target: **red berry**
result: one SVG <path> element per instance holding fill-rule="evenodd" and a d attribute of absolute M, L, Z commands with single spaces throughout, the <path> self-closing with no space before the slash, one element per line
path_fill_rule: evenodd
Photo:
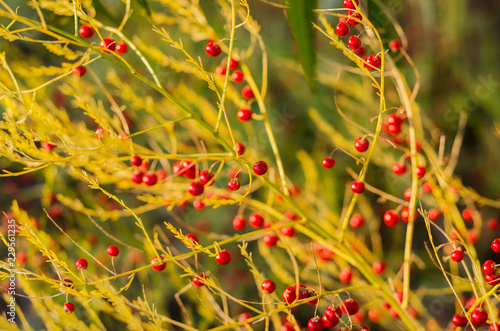
<path fill-rule="evenodd" d="M 283 301 L 289 304 L 295 301 L 296 299 L 296 292 L 295 287 L 291 286 L 289 286 L 283 291 L 282 296 Z"/>
<path fill-rule="evenodd" d="M 242 96 L 246 99 L 250 99 L 254 97 L 254 94 L 251 88 L 247 85 L 248 86 L 243 87 L 241 91 Z"/>
<path fill-rule="evenodd" d="M 236 60 L 232 58 L 230 60 L 229 66 L 231 70 L 233 70 L 237 68 L 238 68 L 239 64 L 239 61 Z"/>
<path fill-rule="evenodd" d="M 193 196 L 200 196 L 204 191 L 204 186 L 200 182 L 194 181 L 195 182 L 191 182 L 188 187 L 188 192 Z"/>
<path fill-rule="evenodd" d="M 351 184 L 351 189 L 354 193 L 359 194 L 363 193 L 365 190 L 365 184 L 363 182 L 353 181 Z"/>
<path fill-rule="evenodd" d="M 401 131 L 401 127 L 400 125 L 392 124 L 388 124 L 387 129 L 388 132 L 392 135 L 396 135 Z"/>
<path fill-rule="evenodd" d="M 357 138 L 354 145 L 356 150 L 359 152 L 365 152 L 369 147 L 369 140 L 364 137 L 360 137 L 358 138 Z"/>
<path fill-rule="evenodd" d="M 496 273 L 492 275 L 486 275 L 485 278 L 486 283 L 492 286 L 496 286 L 496 285 L 500 284 L 500 274 L 498 273 Z"/>
<path fill-rule="evenodd" d="M 362 216 L 358 214 L 355 214 L 351 217 L 350 222 L 350 226 L 353 228 L 359 228 L 363 226 L 364 224 L 364 220 L 363 216 Z"/>
<path fill-rule="evenodd" d="M 500 238 L 497 238 L 493 240 L 491 246 L 492 250 L 497 253 L 500 253 Z"/>
<path fill-rule="evenodd" d="M 111 257 L 115 257 L 118 256 L 119 252 L 120 252 L 117 246 L 113 245 L 110 245 L 107 250 L 107 254 Z"/>
<path fill-rule="evenodd" d="M 127 53 L 128 49 L 128 45 L 126 43 L 122 42 L 118 42 L 116 45 L 116 52 L 120 54 L 124 54 Z"/>
<path fill-rule="evenodd" d="M 328 319 L 326 315 L 324 314 L 322 317 L 322 319 L 326 327 L 331 328 L 335 327 L 340 321 L 341 320 L 335 317 L 333 320 Z"/>
<path fill-rule="evenodd" d="M 242 143 L 238 142 L 235 145 L 235 150 L 238 155 L 243 155 L 245 151 L 245 147 Z"/>
<path fill-rule="evenodd" d="M 385 271 L 387 267 L 387 263 L 384 261 L 375 261 L 372 266 L 372 270 L 377 274 L 381 274 Z"/>
<path fill-rule="evenodd" d="M 239 180 L 237 178 L 234 178 L 230 179 L 227 185 L 229 190 L 234 191 L 238 190 L 239 189 L 241 185 Z"/>
<path fill-rule="evenodd" d="M 398 215 L 392 210 L 388 210 L 390 211 L 386 211 L 383 218 L 386 225 L 391 227 L 396 225 L 399 223 L 400 219 Z"/>
<path fill-rule="evenodd" d="M 463 327 L 467 325 L 468 324 L 468 320 L 466 316 L 456 313 L 458 314 L 453 315 L 452 320 L 453 324 L 458 327 Z"/>
<path fill-rule="evenodd" d="M 394 124 L 400 126 L 402 122 L 402 120 L 399 116 L 395 114 L 392 114 L 388 116 L 387 121 L 388 124 Z"/>
<path fill-rule="evenodd" d="M 190 233 L 186 235 L 187 240 L 193 243 L 199 243 L 199 240 L 197 236 L 193 234 Z M 186 244 L 186 247 L 191 248 L 191 245 Z"/>
<path fill-rule="evenodd" d="M 367 57 L 365 65 L 368 69 L 373 70 L 380 67 L 381 63 L 381 57 L 376 54 L 372 54 Z"/>
<path fill-rule="evenodd" d="M 339 279 L 342 283 L 346 283 L 346 284 L 350 282 L 352 278 L 352 271 L 349 269 L 343 269 L 345 270 L 341 270 L 339 274 Z"/>
<path fill-rule="evenodd" d="M 147 186 L 152 186 L 156 184 L 158 180 L 157 175 L 154 173 L 149 173 L 151 172 L 144 174 L 142 178 L 142 182 Z"/>
<path fill-rule="evenodd" d="M 206 278 L 206 276 L 203 272 L 202 274 L 194 275 L 192 281 L 194 286 L 200 287 L 204 286 L 203 280 L 207 279 Z"/>
<path fill-rule="evenodd" d="M 472 211 L 469 209 L 467 208 L 463 210 L 461 214 L 464 221 L 468 222 L 472 221 Z"/>
<path fill-rule="evenodd" d="M 79 30 L 79 33 L 81 37 L 87 39 L 91 38 L 94 34 L 94 30 L 88 25 L 82 25 Z"/>
<path fill-rule="evenodd" d="M 350 29 L 349 25 L 346 24 L 341 22 L 342 23 L 338 23 L 338 24 L 336 27 L 335 31 L 337 34 L 338 35 L 342 37 L 348 35 L 350 31 Z"/>
<path fill-rule="evenodd" d="M 132 173 L 131 180 L 132 182 L 136 184 L 140 184 L 142 183 L 142 179 L 144 175 L 144 173 L 140 171 L 135 171 Z"/>
<path fill-rule="evenodd" d="M 405 173 L 407 169 L 405 164 L 397 162 L 393 164 L 392 169 L 392 170 L 394 174 L 399 176 Z"/>
<path fill-rule="evenodd" d="M 359 56 L 360 56 L 364 55 L 365 51 L 366 51 L 364 46 L 362 45 L 358 47 L 359 48 L 354 49 L 354 53 Z"/>
<path fill-rule="evenodd" d="M 249 216 L 249 222 L 253 227 L 258 228 L 263 227 L 265 220 L 262 215 L 261 215 L 257 213 L 254 213 Z"/>
<path fill-rule="evenodd" d="M 233 226 L 235 230 L 241 230 L 245 228 L 246 226 L 246 219 L 242 216 L 236 216 L 233 220 Z"/>
<path fill-rule="evenodd" d="M 220 66 L 217 67 L 215 72 L 216 72 L 217 75 L 224 76 L 226 75 L 227 70 L 225 66 L 220 65 Z"/>
<path fill-rule="evenodd" d="M 345 314 L 352 315 L 356 314 L 359 310 L 359 303 L 355 300 L 351 298 L 344 300 L 342 308 L 342 310 Z"/>
<path fill-rule="evenodd" d="M 411 188 L 409 188 L 405 190 L 403 195 L 405 200 L 408 201 L 412 200 L 411 199 Z"/>
<path fill-rule="evenodd" d="M 104 37 L 100 43 L 100 46 L 103 52 L 108 53 L 109 53 L 108 50 L 110 51 L 114 51 L 116 47 L 116 42 L 111 38 L 106 37 L 105 39 Z"/>
<path fill-rule="evenodd" d="M 356 36 L 350 36 L 348 39 L 348 47 L 354 50 L 358 48 L 362 45 L 361 40 Z"/>
<path fill-rule="evenodd" d="M 336 305 L 329 305 L 326 309 L 324 313 L 324 317 L 325 316 L 330 320 L 335 320 L 335 318 L 340 319 L 342 315 L 342 310 L 340 306 Z"/>
<path fill-rule="evenodd" d="M 63 307 L 64 311 L 69 314 L 74 312 L 75 308 L 74 304 L 70 302 L 68 302 L 63 305 Z"/>
<path fill-rule="evenodd" d="M 182 170 L 183 170 L 182 174 L 187 178 L 191 179 L 195 179 L 197 175 L 199 168 L 198 170 L 198 166 L 196 163 L 189 161 L 183 161 L 182 164 Z"/>
<path fill-rule="evenodd" d="M 264 280 L 261 284 L 261 288 L 264 293 L 270 294 L 274 292 L 276 288 L 276 285 L 274 281 L 270 280 Z"/>
<path fill-rule="evenodd" d="M 489 325 L 489 330 L 492 331 L 500 331 L 500 322 L 496 322 Z"/>
<path fill-rule="evenodd" d="M 426 168 L 422 166 L 417 166 L 415 170 L 416 174 L 417 174 L 418 178 L 422 178 L 425 174 L 426 172 Z"/>
<path fill-rule="evenodd" d="M 155 271 L 163 271 L 165 269 L 166 265 L 166 263 L 161 263 L 160 264 L 161 260 L 157 257 L 156 256 L 151 259 L 150 263 L 153 264 L 152 267 Z"/>
<path fill-rule="evenodd" d="M 295 232 L 295 228 L 293 227 L 284 227 L 280 229 L 280 232 L 285 236 L 290 237 L 294 236 Z"/>
<path fill-rule="evenodd" d="M 252 114 L 253 114 L 252 110 L 251 110 L 247 108 L 241 108 L 243 109 L 239 109 L 237 113 L 237 116 L 240 121 L 245 122 L 250 121 L 252 118 Z"/>
<path fill-rule="evenodd" d="M 437 221 L 440 216 L 440 212 L 436 209 L 430 209 L 428 212 L 428 216 L 430 220 L 434 222 Z"/>
<path fill-rule="evenodd" d="M 209 41 L 207 44 L 206 48 L 206 52 L 209 56 L 216 57 L 220 55 L 222 51 L 219 45 L 218 44 L 213 42 L 214 41 Z"/>
<path fill-rule="evenodd" d="M 351 1 L 353 0 L 343 0 L 343 7 L 347 9 L 356 9 L 356 8 L 353 2 L 355 2 L 359 7 L 359 0 Z"/>
<path fill-rule="evenodd" d="M 86 73 L 86 68 L 83 66 L 78 66 L 74 68 L 73 67 L 72 73 L 73 71 L 73 75 L 77 77 L 81 77 L 85 75 Z"/>
<path fill-rule="evenodd" d="M 352 10 L 348 12 L 348 14 L 347 23 L 353 26 L 360 24 L 362 17 L 359 13 L 354 10 Z"/>
<path fill-rule="evenodd" d="M 41 145 L 43 149 L 47 152 L 49 152 L 53 151 L 56 146 L 56 145 L 53 144 L 48 142 L 44 141 Z"/>
<path fill-rule="evenodd" d="M 497 219 L 496 218 L 492 218 L 488 220 L 488 228 L 492 230 L 494 230 L 498 229 L 499 225 L 499 223 Z"/>
<path fill-rule="evenodd" d="M 359 325 L 356 329 L 355 331 L 370 331 L 370 328 L 368 326 L 364 325 Z"/>
<path fill-rule="evenodd" d="M 322 319 L 317 316 L 312 318 L 311 318 L 308 323 L 308 330 L 311 331 L 319 331 L 323 330 L 325 325 Z"/>
<path fill-rule="evenodd" d="M 75 265 L 78 270 L 86 269 L 88 267 L 88 263 L 86 259 L 82 258 L 81 258 L 76 261 Z"/>
<path fill-rule="evenodd" d="M 267 172 L 268 168 L 268 166 L 266 162 L 262 161 L 257 161 L 253 166 L 253 170 L 255 174 L 260 176 L 265 174 Z"/>
<path fill-rule="evenodd" d="M 328 156 L 324 158 L 322 162 L 323 167 L 327 169 L 332 168 L 335 164 L 335 159 L 332 157 L 330 156 Z"/>
<path fill-rule="evenodd" d="M 488 319 L 488 315 L 486 311 L 479 307 L 472 311 L 470 318 L 472 323 L 472 324 L 476 326 L 484 324 L 487 320 Z"/>
<path fill-rule="evenodd" d="M 391 51 L 395 52 L 399 51 L 401 47 L 401 44 L 400 40 L 396 39 L 393 40 L 389 42 L 389 47 L 391 50 Z"/>
<path fill-rule="evenodd" d="M 295 331 L 295 329 L 294 325 L 290 322 L 287 322 L 281 326 L 281 331 Z"/>
<path fill-rule="evenodd" d="M 95 135 L 96 133 L 96 138 L 100 141 L 102 141 L 105 137 L 106 133 L 103 127 L 101 126 L 96 130 Z"/>
<path fill-rule="evenodd" d="M 214 173 L 212 171 L 208 170 L 203 170 L 200 174 L 200 180 L 201 184 L 211 186 L 215 181 L 210 182 L 213 178 L 214 177 Z M 207 183 L 211 182 L 210 183 L 210 184 Z"/>
<path fill-rule="evenodd" d="M 269 247 L 275 246 L 279 238 L 278 237 L 276 234 L 271 232 L 264 235 L 263 240 L 264 244 Z"/>
<path fill-rule="evenodd" d="M 491 260 L 488 260 L 484 262 L 482 266 L 482 270 L 485 275 L 492 275 L 496 273 L 496 265 L 495 261 Z"/>
<path fill-rule="evenodd" d="M 232 74 L 232 78 L 234 82 L 238 83 L 244 80 L 244 76 L 243 72 L 239 70 L 235 70 Z"/>
<path fill-rule="evenodd" d="M 410 216 L 409 209 L 411 208 L 407 207 L 404 207 L 401 211 L 401 217 L 405 222 L 409 222 Z M 416 209 L 415 208 L 414 215 L 414 222 L 418 217 L 418 213 Z"/>
<path fill-rule="evenodd" d="M 462 261 L 464 257 L 464 255 L 463 251 L 459 250 L 453 250 L 451 254 L 451 258 L 453 261 L 458 263 Z"/>
<path fill-rule="evenodd" d="M 228 264 L 231 262 L 232 256 L 230 252 L 226 250 L 222 250 L 215 256 L 215 260 L 217 264 L 224 265 Z"/>
<path fill-rule="evenodd" d="M 134 166 L 139 166 L 141 165 L 143 160 L 142 159 L 140 156 L 135 155 L 131 157 L 130 163 Z"/>
<path fill-rule="evenodd" d="M 193 201 L 193 205 L 194 209 L 199 210 L 203 210 L 205 208 L 205 204 L 203 203 L 202 199 L 196 199 Z"/>

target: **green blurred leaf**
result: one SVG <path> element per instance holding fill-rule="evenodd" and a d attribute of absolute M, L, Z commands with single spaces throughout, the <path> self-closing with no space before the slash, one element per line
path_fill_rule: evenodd
<path fill-rule="evenodd" d="M 148 2 L 148 0 L 137 0 L 138 4 L 144 9 L 148 18 L 151 23 L 153 23 L 152 16 L 152 11 L 150 6 Z"/>
<path fill-rule="evenodd" d="M 316 59 L 313 38 L 314 32 L 312 23 L 313 19 L 313 9 L 317 7 L 318 0 L 287 0 L 288 5 L 286 11 L 290 28 L 292 32 L 306 79 L 312 91 L 316 91 L 316 85 L 314 81 L 316 66 Z"/>
<path fill-rule="evenodd" d="M 112 15 L 102 3 L 101 0 L 93 0 L 92 3 L 92 5 L 96 11 L 96 13 L 102 14 L 105 17 L 111 21 L 116 25 L 118 25 L 120 22 L 117 18 Z"/>

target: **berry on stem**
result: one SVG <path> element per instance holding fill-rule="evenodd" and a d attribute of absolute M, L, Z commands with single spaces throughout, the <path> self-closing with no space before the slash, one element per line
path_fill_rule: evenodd
<path fill-rule="evenodd" d="M 372 270 L 377 274 L 381 274 L 385 271 L 387 267 L 387 263 L 384 261 L 375 261 L 372 266 Z"/>
<path fill-rule="evenodd" d="M 194 286 L 200 287 L 204 286 L 204 282 L 203 284 L 202 280 L 206 279 L 206 275 L 203 273 L 193 276 L 193 277 L 192 281 Z"/>
<path fill-rule="evenodd" d="M 48 142 L 44 141 L 41 145 L 43 149 L 47 152 L 49 152 L 53 151 L 56 146 L 56 145 L 53 144 Z"/>
<path fill-rule="evenodd" d="M 132 156 L 130 161 L 131 165 L 136 166 L 136 167 L 141 165 L 143 161 L 141 157 L 136 155 Z"/>
<path fill-rule="evenodd" d="M 107 250 L 107 254 L 111 257 L 115 257 L 118 256 L 119 252 L 120 252 L 118 247 L 114 245 L 110 245 Z"/>
<path fill-rule="evenodd" d="M 349 269 L 344 269 L 340 271 L 339 275 L 339 279 L 341 282 L 346 284 L 351 282 L 352 276 L 352 271 Z"/>
<path fill-rule="evenodd" d="M 346 24 L 341 22 L 342 23 L 338 23 L 335 29 L 336 34 L 342 37 L 348 35 L 350 31 L 350 29 L 349 25 Z"/>
<path fill-rule="evenodd" d="M 231 179 L 230 179 L 227 185 L 229 190 L 234 191 L 238 190 L 239 189 L 241 185 L 239 180 L 235 177 Z"/>
<path fill-rule="evenodd" d="M 275 233 L 271 232 L 264 235 L 263 240 L 264 244 L 269 247 L 275 246 L 277 243 L 279 238 L 278 237 Z"/>
<path fill-rule="evenodd" d="M 355 140 L 355 145 L 354 143 L 355 149 L 359 152 L 365 152 L 369 147 L 369 140 L 364 137 L 360 137 Z"/>
<path fill-rule="evenodd" d="M 263 227 L 265 220 L 262 215 L 261 215 L 258 213 L 254 213 L 249 216 L 249 222 L 252 226 L 256 228 L 260 228 Z"/>
<path fill-rule="evenodd" d="M 259 161 L 257 161 L 253 166 L 253 170 L 255 174 L 260 176 L 264 175 L 267 171 L 268 170 L 268 166 L 267 163 L 261 160 Z"/>
<path fill-rule="evenodd" d="M 220 55 L 222 51 L 219 45 L 216 43 L 212 41 L 209 41 L 207 44 L 206 48 L 206 52 L 209 56 L 216 57 Z"/>
<path fill-rule="evenodd" d="M 354 193 L 359 194 L 363 193 L 365 190 L 365 184 L 363 182 L 353 181 L 351 184 L 351 189 Z"/>
<path fill-rule="evenodd" d="M 254 98 L 254 94 L 251 88 L 247 85 L 242 88 L 241 93 L 243 97 L 243 98 L 248 99 Z"/>
<path fill-rule="evenodd" d="M 157 257 L 156 256 L 151 259 L 150 263 L 153 264 L 152 267 L 155 271 L 163 271 L 165 269 L 166 265 L 166 263 L 158 263 L 162 261 Z"/>
<path fill-rule="evenodd" d="M 79 77 L 81 77 L 85 75 L 86 73 L 86 68 L 83 66 L 78 66 L 74 68 L 73 68 L 72 72 L 74 76 Z"/>
<path fill-rule="evenodd" d="M 359 228 L 363 226 L 364 224 L 364 217 L 359 214 L 355 214 L 351 217 L 350 222 L 350 226 L 353 228 Z"/>
<path fill-rule="evenodd" d="M 452 260 L 457 263 L 461 262 L 463 260 L 464 256 L 464 255 L 463 251 L 459 250 L 454 250 L 453 252 L 452 250 L 451 256 L 450 254 Z"/>
<path fill-rule="evenodd" d="M 230 252 L 226 250 L 221 250 L 215 257 L 216 263 L 223 265 L 229 264 L 231 262 L 232 256 Z"/>
<path fill-rule="evenodd" d="M 354 10 L 352 10 L 348 12 L 348 14 L 347 23 L 353 26 L 360 24 L 362 17 L 359 13 Z"/>
<path fill-rule="evenodd" d="M 392 170 L 394 174 L 399 176 L 404 174 L 406 172 L 407 168 L 405 164 L 403 163 L 397 162 L 393 164 L 392 169 Z"/>
<path fill-rule="evenodd" d="M 82 25 L 79 30 L 79 35 L 83 38 L 88 39 L 94 36 L 94 31 L 91 26 L 87 25 Z"/>
<path fill-rule="evenodd" d="M 187 240 L 193 243 L 199 243 L 199 240 L 197 236 L 193 234 L 190 233 L 186 235 Z M 186 244 L 186 247 L 190 248 L 193 246 Z"/>
<path fill-rule="evenodd" d="M 401 41 L 397 39 L 396 39 L 389 41 L 389 49 L 394 52 L 395 52 L 399 51 L 402 45 L 401 46 Z"/>
<path fill-rule="evenodd" d="M 142 178 L 142 182 L 147 186 L 152 186 L 156 184 L 158 180 L 157 176 L 156 174 L 152 172 L 147 172 L 149 173 L 145 173 Z"/>
<path fill-rule="evenodd" d="M 495 261 L 491 260 L 488 260 L 484 262 L 482 266 L 482 270 L 485 275 L 494 275 L 496 272 L 496 265 Z"/>
<path fill-rule="evenodd" d="M 109 53 L 109 51 L 115 51 L 116 45 L 116 41 L 111 38 L 106 37 L 101 40 L 100 45 L 101 48 L 104 53 Z"/>
<path fill-rule="evenodd" d="M 214 173 L 210 170 L 203 170 L 200 174 L 200 180 L 201 184 L 210 186 L 214 184 L 215 181 L 210 182 L 214 177 Z"/>
<path fill-rule="evenodd" d="M 488 313 L 481 308 L 479 307 L 472 311 L 470 318 L 472 323 L 474 326 L 478 326 L 483 324 L 487 321 L 488 317 Z"/>
<path fill-rule="evenodd" d="M 68 302 L 63 305 L 63 307 L 64 311 L 69 314 L 74 312 L 75 308 L 74 304 L 72 302 Z"/>
<path fill-rule="evenodd" d="M 241 108 L 243 109 L 239 109 L 237 113 L 237 116 L 240 121 L 245 122 L 250 121 L 252 118 L 253 113 L 251 109 L 245 108 Z"/>
<path fill-rule="evenodd" d="M 416 174 L 417 174 L 418 178 L 422 178 L 425 174 L 426 172 L 426 168 L 422 166 L 417 166 L 415 170 Z"/>
<path fill-rule="evenodd" d="M 101 125 L 100 127 L 96 129 L 95 134 L 96 134 L 96 138 L 100 141 L 102 141 L 105 137 L 106 133 L 103 127 Z"/>
<path fill-rule="evenodd" d="M 216 67 L 216 71 L 215 71 L 217 75 L 224 76 L 226 75 L 227 69 L 225 66 L 220 65 Z"/>
<path fill-rule="evenodd" d="M 358 49 L 362 44 L 360 39 L 356 36 L 350 36 L 348 39 L 348 47 L 354 50 Z"/>
<path fill-rule="evenodd" d="M 88 263 L 86 259 L 82 258 L 81 258 L 76 261 L 75 265 L 78 270 L 86 269 L 88 267 Z"/>
<path fill-rule="evenodd" d="M 236 216 L 233 220 L 233 226 L 235 230 L 241 230 L 245 228 L 246 226 L 246 219 L 242 216 Z"/>
<path fill-rule="evenodd" d="M 343 7 L 347 9 L 356 9 L 356 8 L 353 2 L 355 2 L 359 7 L 359 0 L 354 0 L 356 1 L 350 0 L 343 0 Z"/>
<path fill-rule="evenodd" d="M 342 310 L 345 314 L 352 315 L 356 314 L 359 310 L 359 303 L 355 300 L 351 298 L 344 300 L 343 303 Z"/>
<path fill-rule="evenodd" d="M 229 66 L 231 70 L 233 70 L 237 68 L 238 68 L 239 64 L 239 61 L 238 61 L 233 58 L 231 58 L 230 61 Z"/>
<path fill-rule="evenodd" d="M 204 185 L 197 181 L 193 181 L 195 182 L 191 182 L 188 187 L 188 192 L 193 196 L 200 196 L 204 191 Z"/>
<path fill-rule="evenodd" d="M 335 164 L 335 159 L 332 157 L 330 156 L 328 156 L 324 158 L 322 162 L 323 167 L 327 169 L 332 168 Z"/>
<path fill-rule="evenodd" d="M 468 320 L 466 316 L 456 313 L 458 314 L 453 315 L 452 320 L 453 324 L 458 327 L 463 327 L 467 325 L 468 324 Z"/>
<path fill-rule="evenodd" d="M 238 142 L 235 145 L 235 150 L 238 155 L 243 155 L 245 153 L 245 149 L 246 149 L 244 145 L 242 143 Z"/>
<path fill-rule="evenodd" d="M 308 323 L 308 330 L 311 331 L 319 331 L 323 330 L 325 325 L 323 321 L 320 317 L 316 316 L 316 317 L 311 318 Z"/>
<path fill-rule="evenodd" d="M 144 175 L 144 173 L 140 171 L 137 170 L 133 172 L 131 177 L 131 181 L 136 184 L 140 184 L 142 183 L 142 179 Z"/>
<path fill-rule="evenodd" d="M 234 82 L 238 83 L 243 81 L 244 77 L 244 75 L 242 71 L 240 70 L 235 70 L 232 74 L 231 76 Z"/>
<path fill-rule="evenodd" d="M 122 42 L 118 42 L 115 49 L 117 53 L 122 54 L 123 54 L 127 53 L 128 49 L 128 45 L 126 43 Z"/>
<path fill-rule="evenodd" d="M 392 210 L 391 210 L 384 212 L 384 216 L 383 219 L 385 224 L 390 227 L 394 226 L 398 224 L 400 220 L 399 216 Z"/>
<path fill-rule="evenodd" d="M 375 70 L 375 69 L 380 67 L 381 63 L 381 57 L 376 54 L 371 54 L 373 55 L 369 55 L 366 60 L 365 67 L 366 67 L 371 70 Z"/>
<path fill-rule="evenodd" d="M 274 292 L 276 288 L 276 285 L 274 281 L 270 280 L 266 279 L 268 280 L 264 280 L 261 284 L 261 288 L 264 293 L 270 294 Z"/>
<path fill-rule="evenodd" d="M 492 242 L 491 247 L 494 252 L 499 253 L 500 253 L 500 238 L 495 238 Z"/>

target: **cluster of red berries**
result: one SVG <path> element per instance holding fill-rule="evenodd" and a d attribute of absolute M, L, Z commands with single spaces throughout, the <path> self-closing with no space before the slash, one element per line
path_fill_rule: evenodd
<path fill-rule="evenodd" d="M 229 61 L 229 66 L 231 70 L 234 70 L 231 76 L 234 82 L 238 83 L 244 81 L 244 73 L 240 70 L 236 70 L 239 66 L 239 61 L 232 58 Z M 218 57 L 222 52 L 222 50 L 218 43 L 211 40 L 207 43 L 205 50 L 208 55 L 214 57 Z M 251 88 L 247 85 L 242 88 L 241 93 L 242 97 L 246 99 L 250 99 L 254 98 L 254 94 Z M 216 69 L 216 73 L 219 75 L 226 75 L 226 67 L 220 64 Z"/>
<path fill-rule="evenodd" d="M 131 181 L 136 184 L 140 184 L 143 183 L 147 186 L 152 186 L 157 183 L 159 178 L 164 179 L 166 175 L 163 170 L 155 172 L 148 171 L 149 167 L 149 162 L 144 162 L 140 156 L 135 155 L 132 156 L 130 161 L 131 165 L 135 166 L 136 168 L 132 174 Z"/>
<path fill-rule="evenodd" d="M 128 50 L 128 45 L 123 42 L 117 42 L 111 38 L 105 36 L 100 42 L 100 46 L 103 52 L 108 53 L 110 51 L 114 51 L 120 54 L 125 54 Z M 82 38 L 89 39 L 94 36 L 94 31 L 92 27 L 88 25 L 82 25 L 79 30 L 79 34 Z M 83 66 L 78 66 L 73 69 L 73 74 L 78 77 L 83 77 L 86 73 L 86 68 Z"/>

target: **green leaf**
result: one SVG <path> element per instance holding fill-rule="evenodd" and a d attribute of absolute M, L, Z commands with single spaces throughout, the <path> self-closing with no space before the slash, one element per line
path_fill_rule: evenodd
<path fill-rule="evenodd" d="M 311 90 L 316 91 L 316 85 L 314 81 L 316 66 L 316 57 L 313 39 L 314 31 L 312 23 L 313 19 L 313 11 L 317 6 L 318 0 L 288 0 L 288 5 L 286 11 L 290 28 L 292 32 L 304 73 Z"/>
<path fill-rule="evenodd" d="M 148 2 L 148 0 L 137 0 L 138 4 L 143 8 L 146 13 L 147 16 L 150 22 L 153 23 L 152 16 L 152 10 Z"/>

